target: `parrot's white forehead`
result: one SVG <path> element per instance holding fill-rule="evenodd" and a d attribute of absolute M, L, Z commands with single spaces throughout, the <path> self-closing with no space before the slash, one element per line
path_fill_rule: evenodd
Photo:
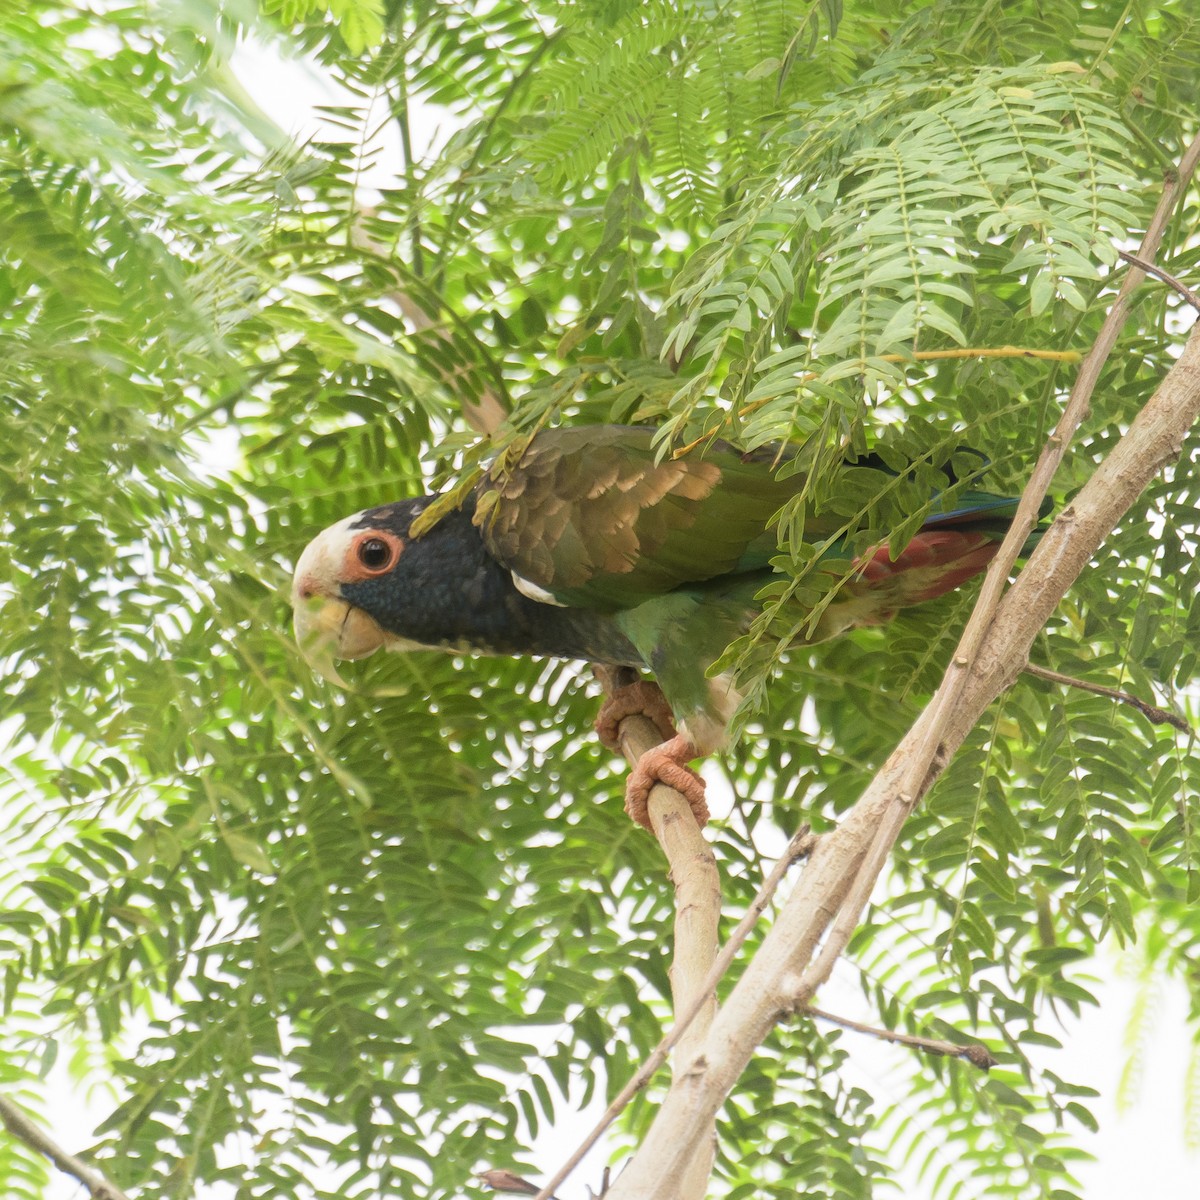
<path fill-rule="evenodd" d="M 347 547 L 363 517 L 363 513 L 356 513 L 337 522 L 319 533 L 306 547 L 297 562 L 293 578 L 292 595 L 293 604 L 314 595 L 335 596 L 340 594 L 339 583 Z"/>

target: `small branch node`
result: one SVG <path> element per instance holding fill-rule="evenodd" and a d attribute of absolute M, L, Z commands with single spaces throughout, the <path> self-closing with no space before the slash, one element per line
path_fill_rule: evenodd
<path fill-rule="evenodd" d="M 809 825 L 805 823 L 793 838 L 788 848 L 789 864 L 794 864 L 811 858 L 821 841 L 821 835 L 813 833 Z"/>
<path fill-rule="evenodd" d="M 998 1060 L 981 1044 L 976 1043 L 962 1049 L 961 1056 L 978 1068 L 985 1071 L 998 1064 Z"/>
<path fill-rule="evenodd" d="M 494 1191 L 513 1194 L 536 1195 L 540 1189 L 534 1184 L 513 1172 L 502 1168 L 495 1168 L 477 1173 L 476 1177 L 488 1187 Z M 557 1200 L 557 1197 L 549 1197 L 548 1200 Z"/>
<path fill-rule="evenodd" d="M 611 1168 L 606 1165 L 601 1176 L 601 1187 L 599 1193 L 594 1193 L 590 1187 L 588 1189 L 590 1200 L 603 1200 L 609 1191 L 611 1179 Z"/>

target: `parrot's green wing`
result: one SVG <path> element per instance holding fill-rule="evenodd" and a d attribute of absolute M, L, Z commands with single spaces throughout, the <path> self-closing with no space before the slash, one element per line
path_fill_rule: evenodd
<path fill-rule="evenodd" d="M 776 550 L 775 532 L 766 528 L 774 514 L 803 487 L 803 476 L 776 479 L 770 455 L 742 453 L 720 441 L 700 455 L 656 461 L 653 428 L 593 426 L 541 431 L 514 467 L 504 472 L 495 467 L 480 487 L 477 521 L 489 552 L 523 581 L 548 593 L 561 603 L 611 611 L 630 608 L 684 585 L 766 567 Z"/>

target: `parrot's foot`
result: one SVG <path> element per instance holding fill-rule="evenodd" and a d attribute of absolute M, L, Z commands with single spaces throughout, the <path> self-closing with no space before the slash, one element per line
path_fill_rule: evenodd
<path fill-rule="evenodd" d="M 653 832 L 648 813 L 649 793 L 655 784 L 662 783 L 676 790 L 686 799 L 699 826 L 703 827 L 708 822 L 709 812 L 705 797 L 705 782 L 699 774 L 687 765 L 690 760 L 699 756 L 699 751 L 685 735 L 676 734 L 662 744 L 642 754 L 627 779 L 625 810 L 636 823 Z"/>
<path fill-rule="evenodd" d="M 621 750 L 618 735 L 620 723 L 628 716 L 643 715 L 655 725 L 663 741 L 667 742 L 677 736 L 673 716 L 659 685 L 650 681 L 643 680 L 619 687 L 605 700 L 595 722 L 595 729 L 602 743 L 613 752 L 619 754 Z"/>

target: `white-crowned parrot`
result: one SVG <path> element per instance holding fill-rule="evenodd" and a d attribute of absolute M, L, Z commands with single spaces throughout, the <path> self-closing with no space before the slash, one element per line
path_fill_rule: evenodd
<path fill-rule="evenodd" d="M 772 579 L 778 539 L 770 520 L 806 483 L 803 472 L 780 478 L 774 468 L 778 446 L 747 454 L 719 441 L 699 453 L 656 461 L 653 428 L 592 425 L 541 431 L 512 467 L 494 466 L 468 498 L 418 537 L 410 537 L 410 524 L 436 497 L 401 500 L 354 514 L 325 529 L 306 547 L 296 567 L 292 597 L 297 640 L 311 660 L 364 657 L 379 649 L 437 648 L 453 652 L 548 656 L 652 670 L 670 711 L 652 711 L 665 742 L 641 758 L 628 780 L 626 807 L 635 820 L 649 827 L 645 803 L 652 784 L 659 779 L 684 792 L 701 822 L 707 817 L 702 781 L 686 763 L 719 747 L 740 698 L 729 674 L 707 673 L 729 644 L 746 631 L 760 607 L 755 595 Z M 992 558 L 1015 510 L 1016 500 L 973 491 L 960 494 L 951 509 L 933 502 L 920 528 L 893 561 L 886 544 L 861 559 L 802 641 L 819 642 L 851 628 L 887 621 L 897 609 L 939 596 L 979 573 Z M 606 703 L 597 727 L 609 745 L 621 716 L 647 708 L 647 691 L 636 686 Z M 805 523 L 806 540 L 823 541 L 838 529 L 840 520 L 825 516 Z"/>

